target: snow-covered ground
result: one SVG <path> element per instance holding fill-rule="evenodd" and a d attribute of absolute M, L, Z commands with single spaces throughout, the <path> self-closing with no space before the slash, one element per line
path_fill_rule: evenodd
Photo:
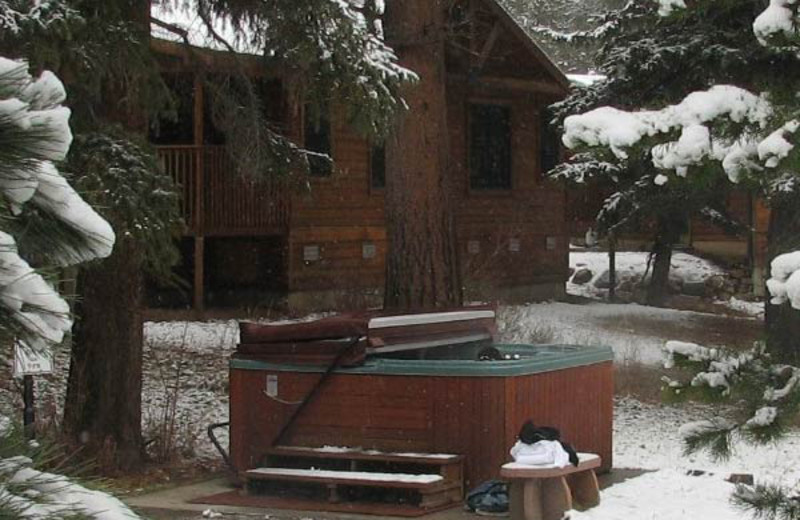
<path fill-rule="evenodd" d="M 588 303 L 583 305 L 555 302 L 503 307 L 498 312 L 498 323 L 501 333 L 501 341 L 507 343 L 557 343 L 610 346 L 614 351 L 617 364 L 642 363 L 648 365 L 658 365 L 663 359 L 662 348 L 666 339 L 672 339 L 703 343 L 709 346 L 723 346 L 723 342 L 730 339 L 717 330 L 730 323 L 757 328 L 757 324 L 745 319 L 726 319 L 703 313 L 651 307 L 635 304 Z M 740 347 L 751 346 L 739 343 Z"/>
<path fill-rule="evenodd" d="M 675 519 L 694 518 L 729 519 L 742 518 L 742 513 L 728 502 L 735 486 L 724 480 L 731 474 L 752 474 L 758 480 L 793 485 L 800 480 L 800 434 L 795 433 L 775 445 L 766 447 L 740 447 L 729 461 L 717 462 L 702 454 L 685 456 L 678 431 L 681 424 L 709 417 L 710 409 L 700 405 L 676 407 L 643 403 L 633 398 L 618 398 L 615 405 L 614 448 L 614 467 L 619 468 L 635 468 L 649 471 L 603 491 L 602 506 L 583 513 L 576 513 L 573 518 L 596 520 L 631 518 Z M 503 340 L 511 342 L 546 341 L 611 345 L 620 363 L 637 361 L 656 366 L 662 359 L 661 349 L 666 339 L 675 339 L 675 331 L 690 330 L 710 317 L 701 313 L 653 308 L 637 305 L 595 303 L 580 305 L 553 302 L 501 308 L 499 319 Z M 185 348 L 195 357 L 210 360 L 224 357 L 234 347 L 237 335 L 235 322 L 211 323 L 148 323 L 145 330 L 149 345 L 171 345 L 173 350 Z M 223 420 L 228 409 L 224 391 L 187 411 L 184 420 L 205 424 L 211 416 Z M 214 457 L 214 449 L 202 435 L 196 445 L 198 456 Z M 187 379 L 199 381 L 204 377 L 198 369 Z M 220 377 L 224 378 L 224 364 L 214 364 Z M 727 324 L 751 320 L 726 317 Z M 648 323 L 647 331 L 642 331 L 642 323 Z"/>
<path fill-rule="evenodd" d="M 596 287 L 596 283 L 605 275 L 607 281 L 608 263 L 608 252 L 594 251 L 580 251 L 572 250 L 570 254 L 570 267 L 577 270 L 588 268 L 592 271 L 593 277 L 588 283 L 578 284 L 568 282 L 567 291 L 571 294 L 592 298 L 596 298 L 605 294 L 605 289 Z M 713 276 L 721 276 L 725 274 L 721 268 L 709 261 L 687 253 L 675 252 L 671 260 L 670 278 L 682 282 L 701 282 Z M 617 276 L 619 283 L 632 279 L 641 280 L 645 273 L 649 252 L 617 252 L 615 261 Z"/>
<path fill-rule="evenodd" d="M 608 293 L 608 282 L 609 260 L 607 252 L 574 247 L 569 256 L 570 267 L 574 272 L 567 283 L 566 289 L 568 294 L 598 300 L 604 300 Z M 675 252 L 672 257 L 669 277 L 672 284 L 678 288 L 690 284 L 710 284 L 712 278 L 723 281 L 726 276 L 724 269 L 710 261 L 685 252 Z M 643 278 L 647 269 L 648 252 L 629 252 L 616 252 L 616 267 L 618 291 L 624 291 L 633 287 Z M 746 301 L 733 296 L 717 303 L 747 315 L 760 318 L 764 313 L 764 303 L 760 301 Z M 575 283 L 581 276 L 574 276 L 581 270 L 590 270 L 591 278 L 581 283 Z"/>
<path fill-rule="evenodd" d="M 795 433 L 771 447 L 741 447 L 728 462 L 714 462 L 704 455 L 685 456 L 678 431 L 681 424 L 709 417 L 710 409 L 701 405 L 676 407 L 644 403 L 629 397 L 618 397 L 615 406 L 614 445 L 614 467 L 649 470 L 643 474 L 614 485 L 603 492 L 601 507 L 575 514 L 572 518 L 596 520 L 631 518 L 675 519 L 692 518 L 726 519 L 743 517 L 728 501 L 734 486 L 724 480 L 732 473 L 754 474 L 755 480 L 795 485 L 800 481 L 800 434 Z M 209 423 L 226 421 L 228 412 L 227 359 L 239 339 L 236 321 L 147 323 L 145 329 L 143 404 L 145 433 L 150 437 L 157 435 L 171 409 L 175 409 L 176 448 L 178 456 L 205 464 L 221 460 L 204 432 Z M 666 340 L 692 341 L 712 346 L 724 345 L 742 335 L 738 330 L 758 330 L 758 321 L 751 319 L 716 316 L 695 312 L 653 308 L 635 304 L 609 304 L 598 301 L 581 305 L 551 302 L 499 308 L 498 322 L 503 342 L 539 342 L 610 345 L 620 367 L 637 362 L 656 369 L 662 359 L 662 348 Z M 38 378 L 37 399 L 56 411 L 63 398 L 68 355 L 63 347 L 55 358 L 61 371 L 53 378 Z M 715 267 L 697 259 L 678 260 L 686 279 L 719 273 Z M 0 384 L 0 413 L 16 413 L 20 404 L 13 385 Z M 573 262 L 599 266 L 605 255 L 583 253 L 573 256 Z M 645 255 L 637 255 L 639 260 L 619 264 L 621 269 L 635 270 Z M 225 429 L 217 432 L 226 445 Z M 658 375 L 653 371 L 653 386 L 658 385 Z"/>

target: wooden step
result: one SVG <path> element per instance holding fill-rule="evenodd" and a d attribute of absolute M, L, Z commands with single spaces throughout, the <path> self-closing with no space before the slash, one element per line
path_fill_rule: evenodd
<path fill-rule="evenodd" d="M 444 482 L 444 478 L 437 474 L 423 474 L 419 475 L 399 473 L 379 473 L 309 469 L 275 468 L 257 468 L 245 472 L 246 477 L 250 480 L 284 480 L 314 482 L 329 484 L 357 486 L 368 486 L 419 489 L 431 489 Z"/>
<path fill-rule="evenodd" d="M 245 494 L 257 494 L 255 482 L 288 482 L 300 485 L 313 485 L 326 488 L 329 503 L 338 503 L 342 501 L 342 488 L 377 488 L 383 490 L 410 490 L 417 506 L 424 509 L 438 508 L 450 504 L 457 504 L 461 499 L 461 483 L 448 481 L 443 476 L 436 474 L 415 474 L 302 469 L 269 467 L 245 471 Z"/>
<path fill-rule="evenodd" d="M 294 446 L 277 446 L 266 451 L 269 455 L 327 459 L 378 461 L 420 464 L 441 466 L 460 463 L 463 459 L 463 455 L 453 454 L 418 453 L 408 452 L 387 452 L 375 450 L 365 450 L 358 448 L 336 447 L 323 447 L 319 448 Z"/>
<path fill-rule="evenodd" d="M 457 504 L 463 499 L 463 456 L 456 454 L 435 453 L 391 452 L 345 447 L 331 447 L 276 446 L 266 451 L 263 467 L 242 472 L 246 495 L 251 496 L 294 497 L 303 496 L 319 504 L 362 504 L 366 513 L 374 505 L 432 511 Z"/>

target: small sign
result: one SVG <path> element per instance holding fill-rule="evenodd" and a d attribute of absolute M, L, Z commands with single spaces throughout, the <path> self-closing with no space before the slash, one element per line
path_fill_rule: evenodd
<path fill-rule="evenodd" d="M 278 396 L 278 374 L 268 374 L 266 378 L 266 395 L 273 398 Z"/>
<path fill-rule="evenodd" d="M 314 262 L 319 261 L 321 257 L 320 253 L 320 249 L 319 245 L 307 245 L 303 247 L 303 260 L 306 262 Z"/>
<path fill-rule="evenodd" d="M 521 246 L 520 239 L 516 238 L 511 238 L 509 241 L 509 251 L 512 252 L 520 252 L 521 248 Z"/>
<path fill-rule="evenodd" d="M 13 374 L 16 377 L 51 374 L 53 371 L 53 359 L 50 353 L 36 351 L 21 341 L 18 341 L 15 346 L 15 350 Z"/>
<path fill-rule="evenodd" d="M 362 244 L 362 257 L 365 259 L 370 259 L 375 257 L 377 252 L 376 247 L 377 246 L 373 243 L 366 242 Z"/>
<path fill-rule="evenodd" d="M 477 240 L 469 240 L 467 243 L 467 249 L 469 254 L 476 255 L 480 253 L 480 242 Z"/>
<path fill-rule="evenodd" d="M 546 250 L 555 250 L 556 248 L 557 243 L 556 241 L 556 237 L 552 236 L 547 236 L 546 239 Z"/>

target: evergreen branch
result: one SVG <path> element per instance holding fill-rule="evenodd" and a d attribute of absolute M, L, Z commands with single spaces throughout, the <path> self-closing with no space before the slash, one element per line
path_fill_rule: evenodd
<path fill-rule="evenodd" d="M 182 39 L 185 45 L 191 48 L 191 44 L 189 38 L 189 33 L 182 28 L 176 25 L 169 23 L 163 21 L 155 17 L 151 16 L 149 21 L 153 24 L 177 35 Z"/>
<path fill-rule="evenodd" d="M 700 451 L 708 451 L 712 458 L 716 460 L 727 460 L 731 454 L 731 442 L 733 433 L 736 431 L 737 427 L 729 422 L 718 418 L 713 420 L 701 421 L 684 425 L 679 432 L 683 439 L 684 447 L 684 453 L 687 455 Z"/>
<path fill-rule="evenodd" d="M 795 520 L 800 517 L 800 494 L 790 492 L 787 488 L 775 485 L 757 485 L 753 488 L 745 486 L 738 486 L 732 498 L 732 502 L 738 507 L 750 513 L 756 520 Z"/>

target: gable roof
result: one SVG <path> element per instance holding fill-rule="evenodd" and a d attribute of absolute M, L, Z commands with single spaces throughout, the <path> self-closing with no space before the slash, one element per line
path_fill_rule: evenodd
<path fill-rule="evenodd" d="M 570 89 L 570 82 L 564 73 L 550 58 L 532 37 L 513 17 L 501 4 L 498 0 L 482 0 L 493 15 L 497 17 L 511 32 L 525 47 L 542 65 L 549 73 L 552 78 L 563 88 L 565 92 Z"/>
<path fill-rule="evenodd" d="M 225 47 L 209 35 L 200 17 L 189 9 L 182 9 L 154 2 L 151 8 L 153 16 L 176 29 L 183 31 L 187 40 L 192 46 L 209 50 L 228 51 Z M 485 5 L 491 14 L 497 18 L 525 48 L 544 68 L 555 82 L 566 92 L 570 87 L 570 81 L 532 37 L 514 18 L 498 0 L 481 0 Z M 236 34 L 225 20 L 214 19 L 215 31 L 233 45 L 238 54 L 260 55 L 261 51 L 247 44 L 248 39 Z M 151 35 L 158 40 L 186 43 L 184 39 L 173 31 L 166 30 L 154 22 L 151 26 Z M 161 45 L 166 48 L 170 45 Z"/>

